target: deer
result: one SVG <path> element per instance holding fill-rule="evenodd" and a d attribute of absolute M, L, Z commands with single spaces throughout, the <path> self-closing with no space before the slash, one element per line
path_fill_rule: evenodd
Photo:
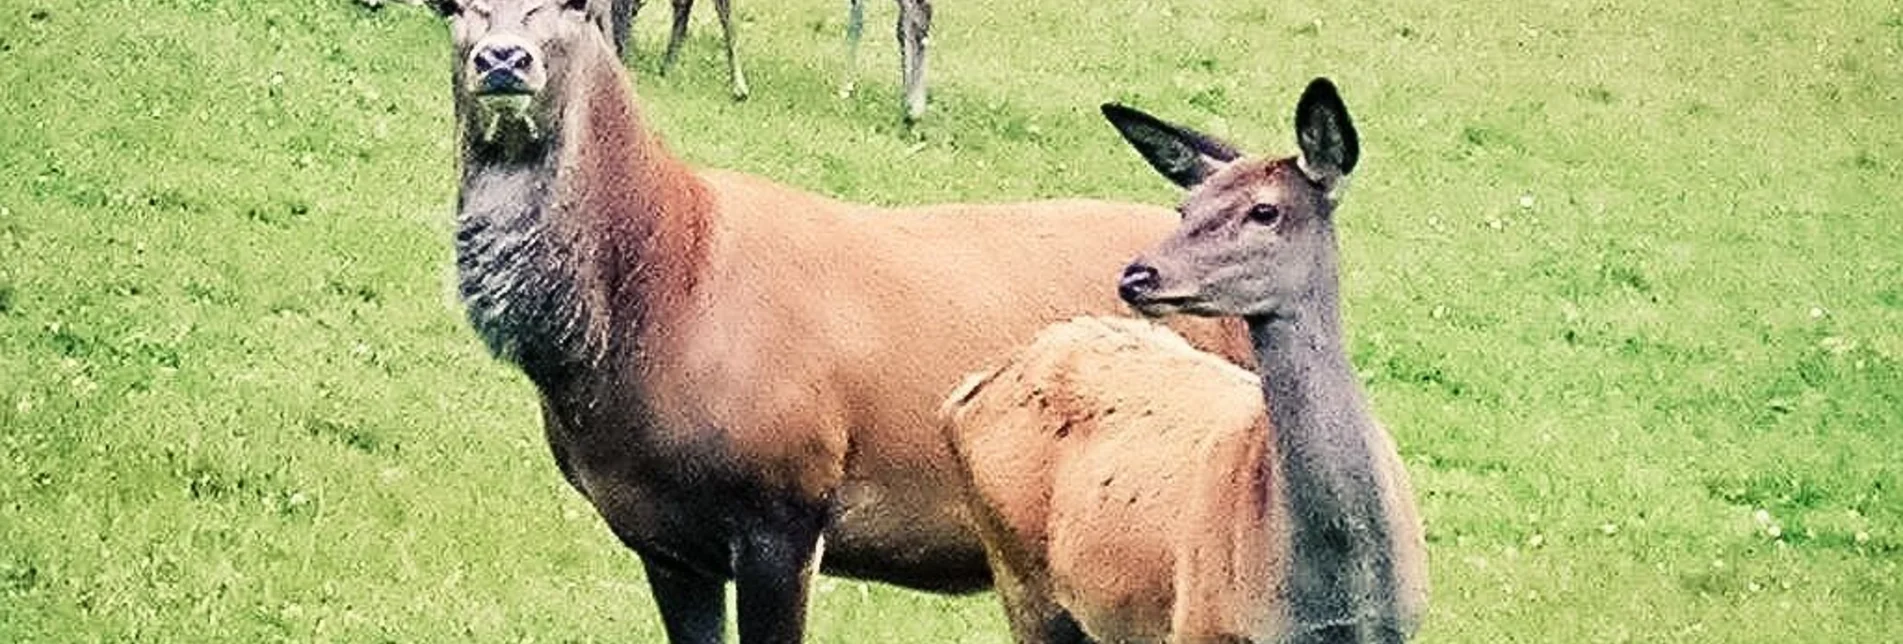
<path fill-rule="evenodd" d="M 1225 142 L 1118 104 L 1103 105 L 1103 114 L 1156 170 L 1187 190 L 1177 231 L 1130 262 L 1117 284 L 1121 298 L 1146 317 L 1239 317 L 1249 328 L 1257 374 L 1193 348 L 1177 335 L 1133 320 L 1077 320 L 1048 328 L 997 367 L 967 377 L 939 412 L 961 467 L 969 514 L 980 533 L 1017 642 L 1403 642 L 1418 630 L 1426 608 L 1427 578 L 1424 534 L 1405 469 L 1392 439 L 1368 411 L 1364 393 L 1344 351 L 1334 213 L 1360 153 L 1357 132 L 1333 82 L 1319 77 L 1307 87 L 1296 107 L 1297 158 L 1245 157 Z"/>
<path fill-rule="evenodd" d="M 932 15 L 930 0 L 898 0 L 897 36 L 901 55 L 902 99 L 905 123 L 916 123 L 924 117 L 927 103 L 926 76 L 926 51 Z M 591 20 L 611 38 L 619 55 L 624 57 L 628 54 L 632 23 L 641 8 L 642 0 L 590 0 L 588 10 Z M 839 91 L 840 98 L 848 98 L 856 91 L 858 50 L 863 31 L 863 0 L 849 0 L 846 28 L 846 69 Z M 722 28 L 732 96 L 738 101 L 748 98 L 750 91 L 737 58 L 730 0 L 715 0 L 716 11 Z M 672 25 L 659 70 L 665 76 L 674 67 L 686 34 L 694 0 L 672 0 Z"/>
<path fill-rule="evenodd" d="M 1128 256 L 1169 235 L 1176 218 L 1166 207 L 1088 199 L 892 208 L 848 203 L 740 172 L 692 167 L 648 129 L 625 68 L 581 0 L 430 0 L 451 33 L 451 81 L 460 176 L 453 229 L 457 292 L 469 324 L 490 353 L 525 376 L 538 396 L 543 428 L 556 469 L 640 562 L 670 643 L 721 642 L 726 583 L 735 587 L 739 639 L 746 644 L 802 642 L 810 583 L 816 572 L 940 593 L 971 593 L 991 586 L 983 544 L 964 516 L 950 453 L 933 413 L 944 392 L 966 374 L 1057 320 L 1078 315 L 1132 315 L 1109 285 Z M 1178 327 L 1200 346 L 1244 363 L 1252 358 L 1240 324 L 1190 319 Z"/>

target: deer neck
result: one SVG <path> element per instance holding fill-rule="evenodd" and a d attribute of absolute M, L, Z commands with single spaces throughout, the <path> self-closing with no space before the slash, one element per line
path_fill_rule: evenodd
<path fill-rule="evenodd" d="M 1296 629 L 1292 641 L 1392 641 L 1400 633 L 1394 590 L 1393 549 L 1376 454 L 1378 428 L 1366 412 L 1364 396 L 1344 352 L 1339 311 L 1338 270 L 1330 259 L 1315 267 L 1314 285 L 1281 315 L 1248 318 L 1273 434 L 1273 459 L 1290 523 L 1289 612 Z M 1353 640 L 1337 640 L 1352 633 Z"/>
<path fill-rule="evenodd" d="M 463 120 L 464 155 L 455 244 L 461 294 L 471 322 L 493 353 L 519 366 L 544 387 L 575 378 L 614 355 L 639 350 L 668 307 L 692 290 L 704 258 L 710 204 L 705 185 L 645 130 L 627 80 L 618 65 L 578 58 L 570 71 L 550 83 L 557 125 L 530 142 L 486 146 Z"/>

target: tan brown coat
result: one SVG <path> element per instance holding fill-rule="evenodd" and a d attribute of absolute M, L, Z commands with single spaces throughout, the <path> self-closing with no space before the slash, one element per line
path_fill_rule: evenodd
<path fill-rule="evenodd" d="M 941 409 L 950 439 L 968 475 L 973 516 L 987 544 L 998 587 L 1012 616 L 1018 642 L 1062 641 L 1067 638 L 1038 630 L 1068 612 L 1097 641 L 1134 642 L 1272 641 L 1249 635 L 1280 633 L 1288 627 L 1283 610 L 1288 562 L 1286 503 L 1274 478 L 1272 444 L 1258 376 L 1193 347 L 1172 331 L 1146 322 L 1119 318 L 1084 318 L 1050 326 L 996 368 L 971 375 Z M 1419 543 L 1419 521 L 1394 443 L 1382 432 L 1376 452 L 1396 525 L 1415 527 L 1402 541 Z M 1423 553 L 1411 549 L 1398 564 L 1408 578 L 1425 584 Z M 1425 586 L 1408 591 L 1418 614 Z"/>

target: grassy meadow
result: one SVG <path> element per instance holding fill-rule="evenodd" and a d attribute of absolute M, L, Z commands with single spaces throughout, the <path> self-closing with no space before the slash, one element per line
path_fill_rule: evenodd
<path fill-rule="evenodd" d="M 681 156 L 858 201 L 899 204 L 1083 195 L 1169 204 L 1177 197 L 1097 116 L 1097 103 L 1119 99 L 1269 154 L 1292 151 L 1292 104 L 1310 76 L 1334 77 L 1359 125 L 1365 157 L 1339 214 L 1352 356 L 1411 470 L 1429 531 L 1433 602 L 1420 642 L 1883 642 L 1903 640 L 1903 155 L 1903 7 L 1889 1 L 1720 3 L 1577 0 L 1331 3 L 945 0 L 936 8 L 931 114 L 915 131 L 900 125 L 893 5 L 869 2 L 858 95 L 838 99 L 845 6 L 836 0 L 737 2 L 752 100 L 731 102 L 710 5 L 673 76 L 655 74 L 666 6 L 655 2 L 638 27 L 637 86 L 652 123 Z M 528 381 L 483 352 L 452 297 L 450 235 L 455 186 L 447 31 L 431 12 L 401 4 L 373 12 L 350 0 L 0 0 L 0 642 L 179 641 L 661 641 L 659 622 L 636 563 L 551 466 Z M 819 583 L 810 623 L 813 642 L 1008 641 L 994 597 L 945 598 L 830 578 Z"/>

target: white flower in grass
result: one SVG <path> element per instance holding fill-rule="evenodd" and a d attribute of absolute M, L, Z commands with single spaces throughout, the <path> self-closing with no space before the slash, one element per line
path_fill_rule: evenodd
<path fill-rule="evenodd" d="M 1765 509 L 1760 508 L 1753 512 L 1753 518 L 1756 523 L 1763 528 L 1766 535 L 1773 539 L 1780 539 L 1782 535 L 1782 528 L 1775 520 L 1773 516 Z"/>

